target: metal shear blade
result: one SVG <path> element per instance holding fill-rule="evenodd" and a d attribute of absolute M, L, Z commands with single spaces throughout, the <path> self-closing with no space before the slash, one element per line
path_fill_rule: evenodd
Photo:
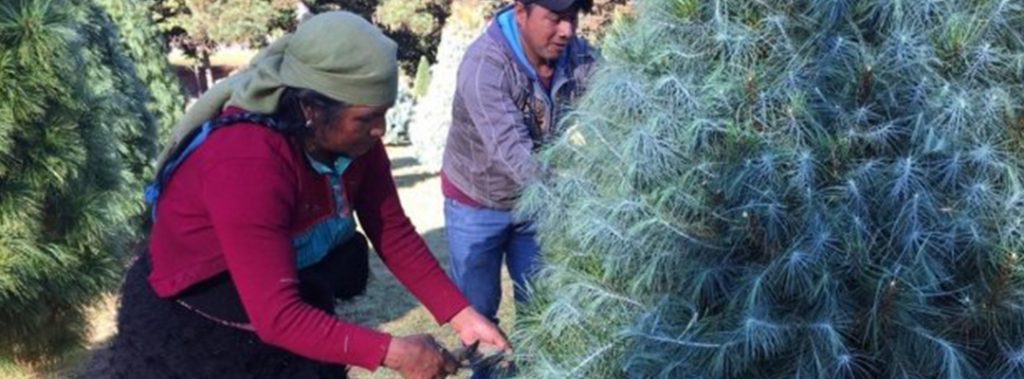
<path fill-rule="evenodd" d="M 476 369 L 486 368 L 495 366 L 505 361 L 506 357 L 504 352 L 498 352 L 487 355 L 485 355 L 479 351 L 479 340 L 468 346 L 457 349 L 451 354 L 461 368 Z"/>

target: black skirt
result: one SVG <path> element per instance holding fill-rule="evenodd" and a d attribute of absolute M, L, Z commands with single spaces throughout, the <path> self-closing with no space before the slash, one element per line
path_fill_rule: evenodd
<path fill-rule="evenodd" d="M 237 378 L 346 378 L 348 373 L 345 366 L 314 361 L 261 342 L 254 332 L 225 325 L 186 308 L 173 299 L 159 298 L 146 279 L 151 269 L 148 253 L 143 251 L 130 267 L 123 282 L 117 321 L 118 330 L 108 347 L 97 351 L 77 376 L 81 378 L 145 378 L 149 379 L 192 378 L 230 379 Z M 331 310 L 335 298 L 348 298 L 364 292 L 368 271 L 366 239 L 357 234 L 352 241 L 336 249 L 321 263 L 300 271 L 300 295 L 310 304 L 322 309 Z M 241 309 L 237 294 L 228 276 L 224 274 L 198 286 L 199 291 L 190 290 L 187 299 L 201 304 L 219 296 L 223 307 L 208 310 L 199 308 L 207 314 L 225 313 L 229 319 L 233 309 Z"/>

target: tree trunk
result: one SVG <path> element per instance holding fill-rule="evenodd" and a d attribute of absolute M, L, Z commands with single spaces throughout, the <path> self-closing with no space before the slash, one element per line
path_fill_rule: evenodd
<path fill-rule="evenodd" d="M 201 65 L 196 63 L 191 66 L 192 68 L 192 73 L 195 92 L 196 98 L 204 92 L 203 87 L 203 80 L 199 79 L 202 77 L 201 69 Z"/>
<path fill-rule="evenodd" d="M 210 88 L 214 85 L 214 81 L 212 67 L 210 59 L 210 53 L 207 48 L 203 47 L 198 50 L 200 61 L 200 67 L 202 71 L 205 76 L 205 88 L 203 88 L 201 92 L 204 92 Z"/>

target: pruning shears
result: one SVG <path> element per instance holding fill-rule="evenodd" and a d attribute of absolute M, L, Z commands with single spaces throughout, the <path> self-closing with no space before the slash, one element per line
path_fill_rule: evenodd
<path fill-rule="evenodd" d="M 459 348 L 451 352 L 451 355 L 458 365 L 459 369 L 471 369 L 476 370 L 497 367 L 503 367 L 509 363 L 508 358 L 503 350 L 491 353 L 487 353 L 481 352 L 479 346 L 481 342 L 477 341 L 470 345 Z"/>

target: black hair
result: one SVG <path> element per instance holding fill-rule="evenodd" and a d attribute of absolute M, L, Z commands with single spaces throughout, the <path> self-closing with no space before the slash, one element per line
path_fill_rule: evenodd
<path fill-rule="evenodd" d="M 282 132 L 289 135 L 301 135 L 308 132 L 309 128 L 306 127 L 307 121 L 322 124 L 326 123 L 338 116 L 349 105 L 343 102 L 335 100 L 310 89 L 287 87 L 282 94 L 278 107 L 274 115 Z M 313 120 L 307 120 L 302 106 L 310 107 L 319 111 L 319 119 Z"/>
<path fill-rule="evenodd" d="M 589 14 L 593 12 L 593 1 L 591 0 L 578 0 L 576 4 L 577 4 L 578 9 L 583 12 Z"/>

